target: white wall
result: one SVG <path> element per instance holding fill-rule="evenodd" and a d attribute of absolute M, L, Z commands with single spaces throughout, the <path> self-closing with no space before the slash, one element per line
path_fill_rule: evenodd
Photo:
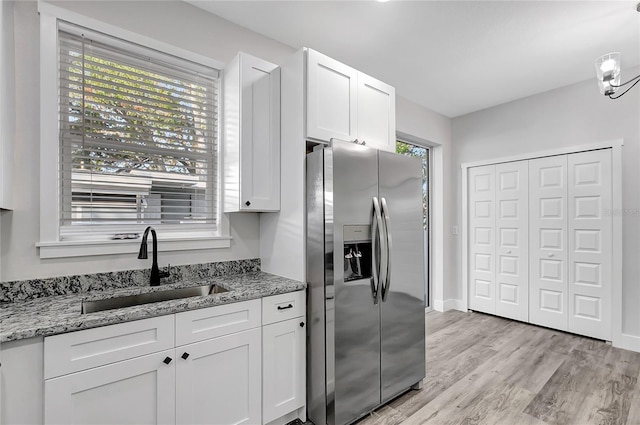
<path fill-rule="evenodd" d="M 15 155 L 17 166 L 14 171 L 14 210 L 0 215 L 0 265 L 0 280 L 4 281 L 141 268 L 149 268 L 149 260 L 138 260 L 134 254 L 40 260 L 35 244 L 39 239 L 39 84 L 39 23 L 36 1 L 20 1 L 15 3 L 14 20 L 16 51 L 16 102 L 15 106 L 16 120 Z M 292 54 L 293 49 L 182 2 L 57 2 L 53 4 L 76 12 L 228 63 L 240 49 L 276 63 Z M 174 265 L 259 257 L 259 219 L 257 214 L 244 213 L 231 215 L 231 248 L 225 249 L 186 251 L 160 254 L 160 265 Z"/>
<path fill-rule="evenodd" d="M 39 238 L 39 86 L 39 23 L 36 1 L 19 1 L 14 3 L 14 21 L 16 54 L 15 87 L 17 100 L 15 106 L 16 122 L 15 153 L 16 163 L 21 165 L 14 170 L 14 211 L 0 213 L 0 265 L 0 280 L 4 281 L 141 268 L 149 268 L 149 260 L 137 260 L 136 255 L 118 255 L 41 260 L 35 246 Z M 294 53 L 295 49 L 236 25 L 181 1 L 70 1 L 49 3 L 78 13 L 227 63 L 241 50 L 277 64 L 281 63 Z M 232 243 L 230 249 L 202 250 L 160 254 L 160 266 L 170 263 L 176 265 L 259 257 L 259 218 L 257 214 L 243 213 L 230 215 Z M 446 118 L 398 98 L 398 130 L 449 147 L 449 122 Z"/>
<path fill-rule="evenodd" d="M 454 200 L 457 224 L 461 224 L 461 163 L 495 158 L 617 139 L 623 139 L 623 284 L 623 333 L 636 336 L 640 335 L 640 215 L 640 89 L 636 87 L 619 100 L 611 100 L 599 94 L 596 79 L 583 82 L 456 118 L 452 119 L 453 159 Z M 452 281 L 451 294 L 457 298 L 462 298 L 461 253 L 461 239 L 457 237 L 450 252 L 453 268 L 457 273 Z M 623 81 L 640 73 L 640 69 L 623 69 Z"/>
<path fill-rule="evenodd" d="M 451 119 L 398 96 L 396 102 L 396 128 L 398 133 L 403 136 L 408 136 L 409 141 L 420 143 L 431 147 L 431 204 L 430 267 L 430 279 L 432 291 L 431 298 L 434 309 L 442 311 L 452 305 L 446 301 L 452 298 L 449 290 L 451 285 L 445 283 L 451 281 L 454 272 L 451 268 L 452 264 L 448 259 L 447 253 L 451 251 L 452 238 L 451 233 L 453 204 L 451 180 L 447 177 L 451 175 Z"/>

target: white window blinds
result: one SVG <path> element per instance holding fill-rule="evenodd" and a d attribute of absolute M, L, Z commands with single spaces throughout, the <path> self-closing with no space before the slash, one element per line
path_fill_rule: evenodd
<path fill-rule="evenodd" d="M 216 70 L 117 39 L 65 25 L 59 32 L 59 48 L 60 186 L 60 232 L 62 238 L 87 231 L 107 234 L 138 231 L 146 225 L 169 226 L 178 229 L 216 228 L 217 172 L 217 115 L 219 75 Z"/>

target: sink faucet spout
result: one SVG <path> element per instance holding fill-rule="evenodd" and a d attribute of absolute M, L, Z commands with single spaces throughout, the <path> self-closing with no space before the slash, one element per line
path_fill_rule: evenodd
<path fill-rule="evenodd" d="M 147 238 L 150 230 L 152 237 L 153 248 L 152 259 L 152 264 L 150 276 L 150 286 L 158 286 L 160 283 L 160 274 L 158 266 L 157 257 L 157 238 L 156 231 L 150 225 L 144 231 L 138 256 L 138 259 L 147 259 L 148 257 Z"/>

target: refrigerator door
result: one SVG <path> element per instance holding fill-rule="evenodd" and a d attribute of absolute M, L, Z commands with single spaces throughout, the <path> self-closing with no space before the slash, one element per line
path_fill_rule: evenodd
<path fill-rule="evenodd" d="M 388 276 L 381 289 L 381 374 L 382 402 L 385 402 L 422 380 L 425 376 L 424 245 L 423 241 L 422 206 L 422 182 L 421 163 L 419 159 L 379 151 L 379 195 L 381 200 L 389 247 Z"/>
<path fill-rule="evenodd" d="M 371 277 L 345 281 L 345 270 L 351 272 L 349 261 L 350 251 L 345 254 L 345 232 L 349 241 L 353 239 L 351 230 L 360 226 L 372 226 L 373 200 L 378 194 L 378 177 L 377 150 L 368 147 L 347 143 L 334 142 L 331 155 L 325 155 L 325 177 L 332 174 L 334 192 L 325 194 L 325 202 L 333 205 L 333 253 L 334 287 L 334 320 L 331 327 L 327 323 L 327 347 L 331 348 L 329 341 L 332 337 L 329 332 L 333 326 L 335 342 L 333 355 L 327 352 L 327 383 L 334 382 L 334 394 L 327 393 L 327 424 L 341 425 L 352 422 L 360 416 L 380 404 L 380 356 L 379 299 L 377 304 L 372 290 Z M 327 309 L 327 322 L 330 315 Z M 386 244 L 377 245 L 386 248 Z"/>

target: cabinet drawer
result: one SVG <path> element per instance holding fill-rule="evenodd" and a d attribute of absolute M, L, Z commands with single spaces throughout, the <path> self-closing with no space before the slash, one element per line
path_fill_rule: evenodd
<path fill-rule="evenodd" d="M 174 348 L 174 322 L 173 315 L 167 315 L 147 319 L 46 337 L 44 341 L 44 377 L 47 379 L 144 355 L 168 349 Z"/>
<path fill-rule="evenodd" d="M 305 291 L 297 291 L 294 292 L 267 297 L 262 299 L 262 324 L 265 325 L 298 317 L 304 316 L 306 304 Z"/>
<path fill-rule="evenodd" d="M 187 344 L 221 336 L 261 326 L 261 303 L 259 299 L 246 301 L 179 313 L 175 314 L 176 326 L 176 346 Z"/>

